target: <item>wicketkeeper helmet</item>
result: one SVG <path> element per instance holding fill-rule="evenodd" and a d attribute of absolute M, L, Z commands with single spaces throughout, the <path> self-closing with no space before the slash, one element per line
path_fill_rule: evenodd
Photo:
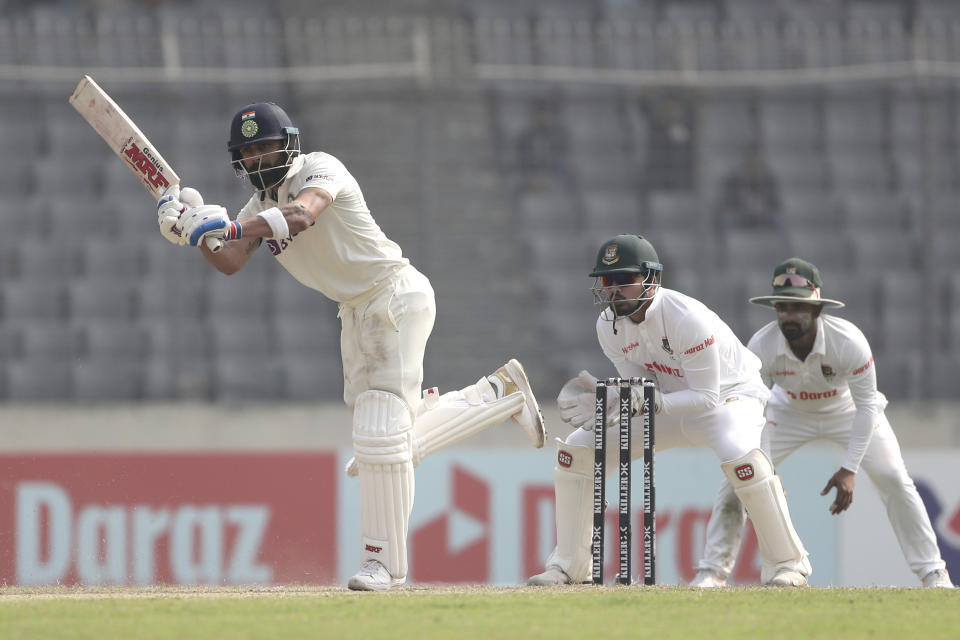
<path fill-rule="evenodd" d="M 598 253 L 594 269 L 588 276 L 593 277 L 599 277 L 616 273 L 645 273 L 651 270 L 662 272 L 663 267 L 653 246 L 647 239 L 638 235 L 618 235 L 603 244 Z"/>

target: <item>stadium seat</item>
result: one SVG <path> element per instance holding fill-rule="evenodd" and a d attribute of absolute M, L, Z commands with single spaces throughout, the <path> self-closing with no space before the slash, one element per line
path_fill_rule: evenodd
<path fill-rule="evenodd" d="M 115 276 L 113 278 L 95 277 L 71 280 L 68 289 L 68 307 L 70 320 L 77 323 L 97 322 L 104 319 L 119 321 L 132 321 L 135 317 L 139 292 L 137 282 Z"/>
<path fill-rule="evenodd" d="M 149 345 L 148 336 L 143 326 L 133 321 L 107 321 L 89 322 L 78 326 L 78 352 L 85 358 L 92 360 L 107 360 L 114 358 L 120 361 L 139 361 L 145 359 L 149 353 Z"/>
<path fill-rule="evenodd" d="M 825 156 L 820 151 L 784 148 L 779 150 L 769 149 L 767 160 L 773 172 L 784 191 L 810 191 L 825 190 L 828 185 L 828 168 Z"/>
<path fill-rule="evenodd" d="M 718 98 L 714 100 L 709 100 L 701 102 L 699 120 L 700 129 L 699 134 L 703 145 L 735 148 L 745 145 L 757 139 L 756 105 L 750 99 L 732 98 Z"/>
<path fill-rule="evenodd" d="M 5 322 L 27 323 L 38 320 L 61 321 L 66 317 L 66 292 L 62 282 L 42 279 L 20 279 L 0 282 L 0 293 L 2 293 L 3 317 Z"/>
<path fill-rule="evenodd" d="M 874 228 L 864 228 L 849 231 L 848 237 L 852 250 L 854 271 L 864 272 L 878 270 L 885 271 L 896 265 L 899 269 L 908 270 L 916 268 L 919 264 L 920 257 L 915 239 L 898 229 Z"/>
<path fill-rule="evenodd" d="M 838 25 L 843 23 L 845 16 L 845 5 L 844 0 L 819 0 L 815 2 L 788 2 L 780 5 L 787 21 L 799 23 L 812 23 L 818 25 L 825 25 L 829 24 Z"/>
<path fill-rule="evenodd" d="M 49 362 L 58 362 L 65 366 L 75 357 L 81 353 L 81 335 L 75 328 L 64 325 L 57 321 L 38 318 L 23 324 L 7 325 L 16 328 L 19 335 L 19 354 L 26 360 L 33 360 Z"/>
<path fill-rule="evenodd" d="M 696 194 L 681 192 L 677 193 L 661 191 L 650 194 L 647 205 L 643 210 L 642 220 L 644 233 L 651 237 L 662 236 L 669 232 L 684 232 L 693 233 L 703 228 L 711 213 L 707 204 L 700 201 Z"/>
<path fill-rule="evenodd" d="M 74 156 L 52 152 L 51 153 L 34 158 L 31 164 L 30 183 L 38 188 L 42 185 L 43 193 L 68 198 L 75 203 L 85 202 L 99 196 L 103 191 L 103 169 L 104 163 L 99 160 L 81 160 Z M 90 144 L 103 144 L 94 133 Z M 76 126 L 85 126 L 82 121 Z M 77 225 L 77 229 L 82 230 L 82 225 Z"/>
<path fill-rule="evenodd" d="M 905 230 L 911 226 L 911 210 L 908 203 L 903 198 L 896 195 L 876 190 L 850 190 L 842 195 L 844 215 L 844 221 L 848 229 L 854 233 L 868 229 Z"/>
<path fill-rule="evenodd" d="M 754 230 L 730 229 L 725 232 L 724 250 L 718 258 L 725 267 L 733 272 L 750 273 L 759 271 L 766 272 L 789 256 L 790 248 L 786 243 L 786 238 L 777 231 L 771 230 Z"/>
<path fill-rule="evenodd" d="M 74 360 L 72 364 L 73 398 L 80 401 L 91 402 L 110 402 L 123 401 L 130 402 L 139 400 L 144 396 L 143 383 L 143 362 L 138 360 L 119 360 L 115 357 L 92 357 Z"/>
<path fill-rule="evenodd" d="M 828 156 L 829 183 L 840 195 L 852 191 L 889 192 L 895 185 L 891 164 L 886 156 L 880 153 L 849 148 L 842 150 L 832 150 Z"/>
<path fill-rule="evenodd" d="M 922 352 L 915 350 L 879 350 L 873 349 L 874 355 L 878 389 L 891 401 L 904 400 L 916 401 L 921 399 L 928 391 L 930 371 L 926 365 Z"/>
<path fill-rule="evenodd" d="M 641 229 L 650 224 L 648 220 L 646 207 L 641 208 L 639 196 L 634 188 L 622 188 L 618 189 L 582 189 L 582 195 L 587 224 L 592 228 L 609 231 L 612 235 L 615 230 L 622 229 Z"/>
<path fill-rule="evenodd" d="M 823 145 L 822 105 L 816 97 L 782 97 L 773 95 L 762 98 L 758 111 L 759 124 L 765 148 L 775 153 L 782 153 L 801 148 L 815 150 Z"/>
<path fill-rule="evenodd" d="M 952 23 L 960 21 L 960 7 L 952 0 L 917 0 L 915 8 L 915 16 L 918 21 L 925 22 L 931 22 Z"/>
<path fill-rule="evenodd" d="M 282 360 L 281 365 L 282 383 L 278 398 L 287 400 L 305 402 L 337 401 L 343 398 L 343 380 L 342 365 L 339 359 L 320 359 L 289 357 Z"/>
<path fill-rule="evenodd" d="M 28 359 L 8 361 L 4 363 L 6 386 L 6 400 L 19 402 L 60 401 L 72 397 L 72 371 L 68 362 L 47 360 Z"/>
<path fill-rule="evenodd" d="M 836 272 L 844 270 L 852 266 L 853 260 L 852 251 L 846 235 L 841 233 L 830 233 L 829 229 L 817 228 L 801 229 L 790 230 L 788 235 L 790 249 L 789 253 L 813 262 L 822 270 L 830 272 Z"/>
<path fill-rule="evenodd" d="M 550 191 L 524 193 L 520 195 L 519 202 L 520 223 L 531 230 L 548 226 L 558 230 L 573 231 L 579 228 L 581 215 L 579 204 L 571 198 L 570 193 L 563 190 L 554 189 Z"/>
<path fill-rule="evenodd" d="M 936 398 L 954 398 L 956 393 L 956 381 L 960 379 L 960 358 L 956 351 L 945 354 L 935 354 L 929 364 L 930 371 L 927 380 L 929 397 Z M 897 374 L 893 372 L 891 379 Z"/>
<path fill-rule="evenodd" d="M 821 188 L 786 188 L 782 188 L 782 207 L 785 224 L 790 231 L 803 230 L 813 231 L 818 230 L 828 233 L 842 228 L 844 220 L 841 207 L 836 196 Z"/>
<path fill-rule="evenodd" d="M 304 318 L 319 317 L 336 317 L 338 312 L 337 305 L 319 292 L 307 287 L 287 274 L 280 274 L 283 276 L 276 278 L 272 286 L 272 314 L 276 317 L 300 317 Z"/>
<path fill-rule="evenodd" d="M 214 399 L 221 402 L 228 401 L 276 401 L 281 399 L 281 364 L 276 358 L 269 355 L 254 355 L 242 352 L 217 355 L 214 363 L 212 392 Z"/>
<path fill-rule="evenodd" d="M 778 5 L 764 0 L 724 0 L 722 3 L 725 20 L 736 23 L 777 23 L 781 16 Z"/>

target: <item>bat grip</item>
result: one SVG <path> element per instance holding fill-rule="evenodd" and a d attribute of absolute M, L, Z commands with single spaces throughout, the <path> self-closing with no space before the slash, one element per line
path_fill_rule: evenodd
<path fill-rule="evenodd" d="M 211 252 L 216 253 L 220 251 L 223 247 L 225 243 L 222 239 L 211 237 L 206 237 L 205 242 L 207 247 Z"/>

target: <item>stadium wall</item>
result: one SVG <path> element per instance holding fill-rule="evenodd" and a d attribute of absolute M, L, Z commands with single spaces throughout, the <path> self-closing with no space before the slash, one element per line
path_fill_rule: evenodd
<path fill-rule="evenodd" d="M 0 583 L 27 585 L 70 584 L 342 584 L 359 563 L 355 483 L 341 472 L 350 455 L 347 411 L 338 405 L 229 407 L 182 406 L 110 407 L 4 407 L 0 449 Z M 417 470 L 418 492 L 409 530 L 412 583 L 469 583 L 518 584 L 538 569 L 554 543 L 552 470 L 555 449 L 531 450 L 509 424 L 489 430 L 469 443 L 431 457 Z M 812 446 L 799 451 L 781 467 L 794 520 L 815 563 L 814 585 L 916 585 L 900 554 L 875 491 L 865 478 L 858 482 L 856 507 L 840 518 L 832 518 L 818 490 L 840 462 L 840 450 Z M 701 551 L 713 496 L 722 478 L 717 463 L 706 450 L 674 450 L 658 456 L 658 579 L 672 585 L 688 581 Z M 960 490 L 950 478 L 960 459 L 952 421 L 954 406 L 912 407 L 897 405 L 888 413 L 903 442 L 907 463 L 927 505 L 949 566 L 960 572 Z M 748 534 L 735 575 L 737 582 L 756 582 L 760 574 L 755 538 Z M 546 419 L 561 437 L 568 432 L 551 408 Z M 636 520 L 641 512 L 639 480 L 634 493 Z M 616 560 L 611 540 L 607 564 L 612 577 Z"/>

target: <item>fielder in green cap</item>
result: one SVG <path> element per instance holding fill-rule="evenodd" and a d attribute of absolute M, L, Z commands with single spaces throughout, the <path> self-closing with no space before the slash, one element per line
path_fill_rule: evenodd
<path fill-rule="evenodd" d="M 885 414 L 886 398 L 877 390 L 874 360 L 867 339 L 855 325 L 845 319 L 822 314 L 823 309 L 843 307 L 842 302 L 822 297 L 823 282 L 818 267 L 801 258 L 792 258 L 775 267 L 772 283 L 773 294 L 749 299 L 751 303 L 774 308 L 778 318 L 757 331 L 747 345 L 760 359 L 763 382 L 772 387 L 762 439 L 763 447 L 777 466 L 800 446 L 817 439 L 831 440 L 846 449 L 841 468 L 829 478 L 820 495 L 837 490 L 829 511 L 838 515 L 852 506 L 855 476 L 861 466 L 877 488 L 906 561 L 924 587 L 953 587 L 923 502 L 906 470 L 899 445 Z M 718 495 L 708 527 L 704 556 L 693 584 L 700 586 L 724 586 L 734 564 L 740 542 L 744 518 L 736 496 L 727 483 Z"/>

